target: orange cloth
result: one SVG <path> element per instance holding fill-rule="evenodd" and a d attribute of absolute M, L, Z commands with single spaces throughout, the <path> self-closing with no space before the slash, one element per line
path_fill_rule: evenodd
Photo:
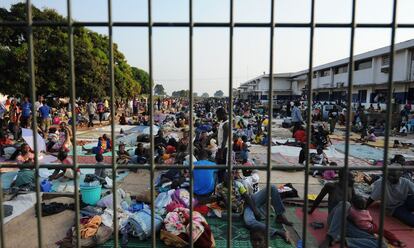
<path fill-rule="evenodd" d="M 81 225 L 81 231 L 80 229 L 81 234 L 81 238 L 85 238 L 84 239 L 94 236 L 98 230 L 99 227 L 102 221 L 102 219 L 101 217 L 97 215 L 90 219 L 87 224 L 83 225 Z"/>

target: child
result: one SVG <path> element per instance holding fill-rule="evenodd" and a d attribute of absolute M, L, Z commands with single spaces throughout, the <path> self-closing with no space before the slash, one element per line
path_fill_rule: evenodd
<path fill-rule="evenodd" d="M 73 169 L 66 168 L 68 169 L 56 169 L 50 177 L 49 175 L 49 180 L 53 180 L 58 179 L 63 177 L 65 179 L 72 179 L 75 177 Z M 66 156 L 68 156 L 68 155 L 66 151 L 62 150 L 60 150 L 57 156 L 59 162 L 64 165 L 72 165 L 72 160 Z M 78 172 L 80 172 L 80 169 L 78 169 Z"/>
<path fill-rule="evenodd" d="M 107 175 L 107 174 L 104 168 L 96 168 L 94 174 L 100 178 L 102 179 L 106 177 Z M 103 165 L 104 163 L 104 158 L 102 154 L 100 153 L 99 153 L 95 155 L 96 164 L 99 165 Z"/>
<path fill-rule="evenodd" d="M 362 197 L 358 195 L 354 195 L 352 201 L 352 205 L 349 211 L 349 219 L 360 229 L 372 234 L 378 234 L 379 228 L 373 221 L 372 217 L 370 214 L 369 210 L 366 209 L 366 200 Z M 388 240 L 390 244 L 396 247 L 405 247 L 405 244 L 401 241 L 392 233 L 384 229 L 384 237 Z"/>
<path fill-rule="evenodd" d="M 328 159 L 325 153 L 324 153 L 322 148 L 318 148 L 317 150 L 317 154 L 314 155 L 312 159 L 312 163 L 316 166 L 323 166 L 329 163 Z M 314 177 L 319 174 L 319 172 L 318 170 L 314 170 L 313 175 Z"/>
<path fill-rule="evenodd" d="M 334 180 L 336 178 L 336 174 L 335 170 L 325 170 L 323 173 L 323 178 L 327 180 Z M 331 162 L 330 161 L 329 166 L 336 167 L 337 165 L 337 163 L 335 162 Z"/>

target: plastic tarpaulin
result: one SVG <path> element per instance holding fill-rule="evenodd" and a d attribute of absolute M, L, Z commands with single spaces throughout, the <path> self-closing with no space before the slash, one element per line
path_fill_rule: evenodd
<path fill-rule="evenodd" d="M 22 136 L 25 141 L 33 151 L 35 150 L 34 147 L 33 137 L 33 133 L 32 129 L 30 129 L 22 128 Z M 46 144 L 44 139 L 36 132 L 37 138 L 37 146 L 38 152 L 42 151 L 46 151 Z"/>

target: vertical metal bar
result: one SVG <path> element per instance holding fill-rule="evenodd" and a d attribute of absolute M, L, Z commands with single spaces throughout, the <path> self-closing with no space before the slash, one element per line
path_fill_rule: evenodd
<path fill-rule="evenodd" d="M 5 247 L 5 242 L 4 227 L 3 222 L 4 218 L 3 201 L 3 194 L 0 194 L 0 228 L 0 243 L 1 247 Z M 2 180 L 0 175 L 0 192 L 3 192 L 2 185 Z M 0 168 L 2 167 L 0 163 Z"/>
<path fill-rule="evenodd" d="M 352 102 L 353 81 L 354 69 L 354 45 L 355 29 L 356 25 L 355 21 L 356 11 L 356 0 L 352 0 L 352 18 L 351 22 L 352 26 L 351 29 L 349 54 L 348 77 L 348 85 L 347 106 L 346 131 L 345 147 L 344 170 L 345 171 L 343 180 L 344 184 L 344 197 L 343 202 L 347 201 L 348 192 L 349 168 L 349 145 L 351 124 Z M 347 204 L 343 204 L 342 209 L 341 235 L 341 247 L 345 247 L 345 241 L 347 224 L 346 205 Z"/>
<path fill-rule="evenodd" d="M 274 48 L 273 50 L 274 42 L 274 31 L 275 27 L 274 12 L 274 0 L 271 0 L 271 22 L 270 33 L 269 70 L 269 76 L 268 109 L 269 118 L 268 121 L 268 134 L 267 157 L 267 163 L 266 186 L 267 193 L 266 210 L 266 247 L 270 247 L 270 224 L 271 226 L 270 217 L 271 195 L 271 171 L 272 173 L 271 166 L 272 168 L 271 162 L 272 130 L 273 108 L 273 66 Z"/>
<path fill-rule="evenodd" d="M 74 183 L 75 191 L 74 189 L 75 205 L 75 220 L 76 242 L 76 247 L 80 247 L 80 230 L 79 225 L 80 217 L 79 213 L 80 209 L 79 204 L 79 180 L 77 171 L 78 167 L 77 163 L 76 136 L 76 113 L 75 109 L 76 103 L 76 89 L 75 80 L 74 57 L 74 43 L 73 24 L 72 17 L 71 0 L 67 0 L 67 10 L 68 30 L 69 38 L 68 42 L 69 48 L 69 69 L 70 67 L 69 75 L 69 79 L 71 91 L 72 119 L 73 149 L 73 168 L 75 177 L 74 178 Z"/>
<path fill-rule="evenodd" d="M 156 247 L 156 238 L 155 215 L 155 208 L 154 204 L 155 198 L 154 171 L 155 171 L 154 158 L 154 153 L 153 120 L 154 111 L 153 107 L 154 103 L 153 102 L 153 84 L 152 61 L 152 30 L 153 26 L 152 17 L 152 0 L 148 0 L 148 38 L 149 74 L 150 88 L 149 109 L 150 119 L 149 117 L 150 123 L 150 174 L 151 208 L 151 220 L 152 242 L 152 247 Z"/>
<path fill-rule="evenodd" d="M 395 39 L 397 24 L 396 18 L 397 16 L 397 0 L 393 0 L 393 6 L 391 40 L 390 48 L 389 53 L 389 64 L 390 70 L 388 76 L 388 86 L 387 103 L 386 122 L 385 135 L 384 146 L 383 169 L 383 178 L 381 184 L 381 200 L 382 202 L 381 207 L 381 211 L 379 227 L 379 232 L 378 247 L 382 247 L 383 234 L 384 224 L 385 208 L 387 199 L 385 193 L 387 185 L 388 169 L 389 140 L 390 130 L 392 127 L 392 113 L 393 83 L 394 66 L 395 46 Z"/>
<path fill-rule="evenodd" d="M 227 219 L 227 247 L 230 248 L 232 247 L 232 203 L 231 199 L 232 195 L 233 175 L 232 170 L 232 149 L 233 125 L 232 121 L 233 113 L 233 45 L 234 23 L 234 1 L 230 0 L 230 16 L 229 39 L 229 91 L 228 112 L 229 116 L 228 127 L 228 133 L 229 137 L 228 137 L 227 162 L 227 168 L 229 180 L 228 179 L 227 206 L 227 210 L 228 214 Z"/>
<path fill-rule="evenodd" d="M 30 86 L 30 91 L 32 106 L 32 114 L 35 115 L 36 111 L 34 104 L 36 97 L 35 72 L 34 54 L 33 33 L 32 7 L 31 0 L 27 0 L 26 4 L 27 12 L 27 31 L 29 51 L 29 64 Z M 37 119 L 35 116 L 32 120 L 33 139 L 34 153 L 35 174 L 36 194 L 36 208 L 37 218 L 38 240 L 38 246 L 43 247 L 42 233 L 41 212 L 41 203 L 40 186 L 39 165 L 38 158 L 37 135 Z"/>
<path fill-rule="evenodd" d="M 114 146 L 115 144 L 115 114 L 116 116 L 115 107 L 115 89 L 114 68 L 114 64 L 113 41 L 113 33 L 112 10 L 112 0 L 108 0 L 108 23 L 109 45 L 109 71 L 110 81 L 111 115 L 111 139 Z M 115 147 L 112 147 L 112 179 L 113 183 L 112 187 L 113 195 L 113 213 L 114 235 L 114 248 L 118 247 L 118 233 L 117 202 L 117 193 L 116 172 L 117 172 Z"/>
<path fill-rule="evenodd" d="M 311 123 L 312 100 L 312 90 L 313 68 L 313 44 L 314 40 L 315 18 L 315 0 L 311 0 L 311 22 L 309 46 L 309 66 L 307 79 L 308 79 L 307 111 L 307 125 L 306 129 L 307 135 L 307 145 L 305 150 L 306 154 L 305 177 L 304 200 L 303 213 L 302 240 L 303 247 L 306 248 L 307 246 L 306 237 L 307 239 L 307 218 L 308 200 L 309 168 L 310 159 L 309 148 L 311 141 L 311 127 L 312 121 Z"/>
<path fill-rule="evenodd" d="M 191 248 L 193 247 L 193 235 L 192 237 L 193 229 L 193 188 L 193 171 L 194 167 L 193 160 L 193 128 L 194 130 L 193 121 L 193 63 L 193 10 L 192 8 L 193 4 L 193 0 L 189 0 L 189 20 L 190 24 L 189 29 L 189 123 L 190 129 L 189 140 L 190 138 L 189 147 L 189 165 L 190 183 L 189 187 L 190 193 L 190 229 L 189 233 L 190 235 L 189 240 Z"/>

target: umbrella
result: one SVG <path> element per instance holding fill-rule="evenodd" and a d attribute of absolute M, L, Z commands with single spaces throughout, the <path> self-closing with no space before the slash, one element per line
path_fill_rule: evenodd
<path fill-rule="evenodd" d="M 153 135 L 156 135 L 158 133 L 159 127 L 155 125 L 153 125 Z M 150 128 L 149 126 L 145 128 L 144 128 L 142 132 L 144 134 L 145 134 L 149 135 L 150 133 Z"/>
<path fill-rule="evenodd" d="M 22 137 L 29 146 L 34 152 L 35 148 L 34 150 L 33 134 L 33 130 L 32 129 L 22 128 Z M 37 148 L 39 152 L 42 151 L 46 151 L 46 144 L 44 139 L 36 132 L 37 142 Z"/>

